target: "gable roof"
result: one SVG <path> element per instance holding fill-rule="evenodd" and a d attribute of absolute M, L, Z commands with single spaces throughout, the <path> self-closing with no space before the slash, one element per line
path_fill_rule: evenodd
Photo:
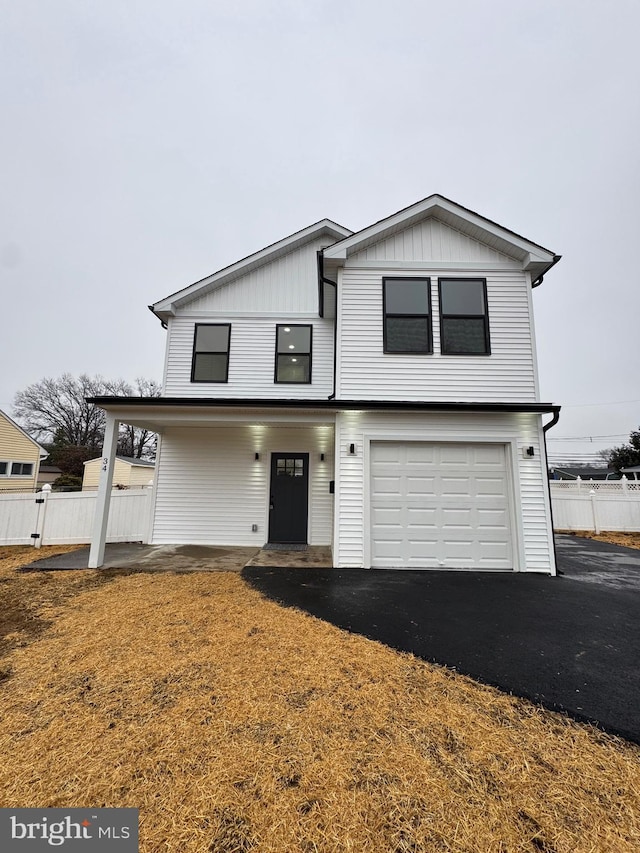
<path fill-rule="evenodd" d="M 39 448 L 39 454 L 41 460 L 49 456 L 49 453 L 18 424 L 2 410 L 0 410 L 0 416 L 4 417 L 8 422 L 26 438 Z"/>
<path fill-rule="evenodd" d="M 451 227 L 521 262 L 524 269 L 530 271 L 535 282 L 561 258 L 550 250 L 474 212 L 439 194 L 434 194 L 346 237 L 324 250 L 324 260 L 341 262 L 352 254 L 384 240 L 388 237 L 430 217 L 434 217 Z"/>
<path fill-rule="evenodd" d="M 330 220 L 325 218 L 270 245 L 184 288 L 149 306 L 150 310 L 163 321 L 174 312 L 174 308 L 217 287 L 287 254 L 316 238 L 326 235 L 333 240 L 341 240 L 354 232 Z"/>

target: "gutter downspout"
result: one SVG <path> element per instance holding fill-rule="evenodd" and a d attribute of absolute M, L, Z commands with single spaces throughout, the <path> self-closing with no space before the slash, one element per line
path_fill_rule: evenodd
<path fill-rule="evenodd" d="M 533 289 L 537 287 L 543 283 L 544 277 L 553 266 L 559 262 L 562 256 L 560 255 L 554 255 L 553 261 L 546 269 L 543 274 L 541 274 L 532 282 L 531 287 Z M 551 423 L 548 428 L 552 425 Z"/>
<path fill-rule="evenodd" d="M 554 555 L 554 559 L 556 566 L 556 576 L 563 574 L 558 567 L 557 555 L 557 551 L 555 539 L 553 511 L 552 499 L 548 469 L 548 460 L 546 432 L 558 423 L 560 415 L 560 407 L 558 406 L 553 412 L 553 416 L 550 422 L 543 424 L 543 435 L 546 465 L 547 469 L 545 473 L 549 498 L 550 518 L 552 529 L 552 539 Z"/>
<path fill-rule="evenodd" d="M 330 280 L 324 276 L 324 251 L 322 248 L 318 253 L 318 270 L 319 280 L 321 284 L 327 284 L 332 285 L 335 289 L 335 307 L 334 330 L 333 376 L 333 388 L 332 392 L 328 397 L 329 400 L 335 399 L 336 385 L 337 359 L 337 327 L 338 299 L 337 282 Z M 323 300 L 322 297 L 320 307 L 323 312 Z M 325 316 L 322 312 L 320 316 Z"/>
<path fill-rule="evenodd" d="M 153 305 L 148 305 L 148 309 L 160 320 L 162 328 L 166 330 L 168 328 L 167 323 L 160 318 L 156 313 L 154 309 Z"/>

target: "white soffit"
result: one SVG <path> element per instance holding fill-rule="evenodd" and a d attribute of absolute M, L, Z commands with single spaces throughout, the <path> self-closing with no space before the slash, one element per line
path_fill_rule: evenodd
<path fill-rule="evenodd" d="M 334 240 L 341 240 L 354 232 L 328 219 L 323 219 L 253 254 L 198 281 L 150 306 L 151 310 L 162 318 L 172 314 L 175 306 L 183 305 L 196 296 L 201 296 L 209 290 L 228 282 L 257 268 L 262 265 L 273 261 L 299 248 L 313 239 L 325 234 Z"/>

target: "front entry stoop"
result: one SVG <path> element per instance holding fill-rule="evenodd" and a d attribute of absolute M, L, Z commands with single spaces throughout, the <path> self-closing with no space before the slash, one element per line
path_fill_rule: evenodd
<path fill-rule="evenodd" d="M 276 549 L 262 548 L 246 565 L 268 568 L 272 567 L 289 568 L 329 568 L 333 567 L 331 550 L 330 546 L 307 546 L 305 550 L 293 549 L 286 549 L 286 546 L 280 546 Z"/>

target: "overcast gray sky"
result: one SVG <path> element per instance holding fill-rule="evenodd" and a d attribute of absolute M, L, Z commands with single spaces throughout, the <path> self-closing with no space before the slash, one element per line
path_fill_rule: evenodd
<path fill-rule="evenodd" d="M 551 437 L 616 436 L 599 442 L 550 444 L 552 454 L 583 454 L 620 442 L 640 424 L 640 285 L 637 268 L 640 187 L 639 4 L 636 0 L 537 0 L 453 0 L 436 2 L 199 0 L 89 3 L 84 0 L 0 0 L 1 201 L 0 206 L 0 407 L 10 413 L 15 392 L 48 375 L 98 373 L 110 378 L 161 377 L 165 335 L 146 305 L 324 216 L 355 230 L 437 191 L 564 256 L 534 295 L 543 400 L 566 406 Z"/>

